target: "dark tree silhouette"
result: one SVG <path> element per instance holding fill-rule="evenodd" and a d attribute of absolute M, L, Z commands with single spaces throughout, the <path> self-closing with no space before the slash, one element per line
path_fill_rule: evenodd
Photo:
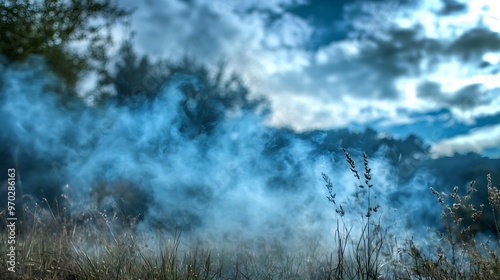
<path fill-rule="evenodd" d="M 86 71 L 97 71 L 103 80 L 107 73 L 105 69 L 108 59 L 106 50 L 111 42 L 110 27 L 129 13 L 115 6 L 110 0 L 43 0 L 39 1 L 23 0 L 2 0 L 0 4 L 0 56 L 4 56 L 9 62 L 21 62 L 32 55 L 40 55 L 44 57 L 50 69 L 66 83 L 70 90 Z M 70 48 L 70 43 L 77 42 L 88 42 L 88 49 L 84 54 Z"/>
<path fill-rule="evenodd" d="M 250 97 L 250 91 L 240 76 L 235 73 L 227 74 L 224 63 L 218 64 L 215 71 L 210 72 L 207 67 L 187 58 L 178 63 L 165 60 L 161 60 L 154 63 L 146 56 L 139 57 L 133 49 L 129 41 L 122 46 L 114 75 L 111 80 L 117 94 L 109 99 L 125 106 L 134 106 L 153 99 L 162 93 L 163 86 L 167 84 L 175 78 L 181 76 L 192 78 L 192 82 L 183 84 L 181 89 L 185 97 L 182 107 L 183 123 L 180 130 L 193 137 L 202 134 L 210 133 L 217 123 L 222 120 L 230 113 L 249 112 L 264 116 L 270 113 L 270 108 L 268 100 L 262 97 Z"/>

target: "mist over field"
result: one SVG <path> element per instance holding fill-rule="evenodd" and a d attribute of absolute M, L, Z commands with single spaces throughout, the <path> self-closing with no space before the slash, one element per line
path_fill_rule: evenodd
<path fill-rule="evenodd" d="M 449 193 L 457 185 L 462 196 L 473 180 L 477 183 L 472 205 L 488 204 L 487 173 L 494 183 L 500 181 L 500 82 L 500 28 L 490 15 L 500 11 L 493 1 L 442 1 L 319 1 L 251 1 L 240 4 L 229 1 L 150 1 L 138 3 L 126 1 L 100 8 L 127 22 L 93 27 L 94 22 L 82 20 L 81 32 L 99 30 L 83 39 L 49 20 L 34 23 L 27 19 L 22 29 L 16 20 L 8 21 L 10 13 L 23 18 L 37 12 L 26 6 L 22 13 L 8 5 L 0 29 L 12 31 L 2 33 L 0 48 L 0 197 L 7 197 L 6 169 L 15 168 L 17 176 L 16 203 L 20 221 L 32 206 L 48 209 L 51 216 L 84 227 L 103 212 L 124 228 L 138 234 L 181 233 L 186 243 L 205 242 L 228 248 L 247 244 L 256 250 L 275 244 L 291 250 L 311 249 L 312 244 L 321 244 L 322 253 L 334 250 L 332 241 L 341 220 L 354 238 L 366 235 L 366 228 L 357 226 L 373 214 L 373 228 L 382 225 L 385 238 L 399 246 L 409 239 L 431 251 L 433 234 L 446 232 L 438 199 L 441 192 Z M 479 238 L 498 235 L 495 214 L 486 213 L 474 221 L 473 235 Z M 41 26 L 55 37 L 20 34 Z M 6 208 L 6 199 L 1 199 L 0 210 Z M 329 193 L 329 179 L 334 189 Z M 121 14 L 120 9 L 134 11 Z"/>
<path fill-rule="evenodd" d="M 180 229 L 207 237 L 250 238 L 275 238 L 284 243 L 304 235 L 311 237 L 328 233 L 333 212 L 329 207 L 321 176 L 322 172 L 330 174 L 338 186 L 339 197 L 348 201 L 356 185 L 342 158 L 326 149 L 321 149 L 292 131 L 273 128 L 263 125 L 263 118 L 252 112 L 237 112 L 212 125 L 210 133 L 191 137 L 190 130 L 180 131 L 191 105 L 181 90 L 187 86 L 204 92 L 195 76 L 175 75 L 171 81 L 162 86 L 157 97 L 130 108 L 110 104 L 98 109 L 79 106 L 71 110 L 61 108 L 55 95 L 45 91 L 54 77 L 46 75 L 42 62 L 35 59 L 26 64 L 12 69 L 4 67 L 3 72 L 2 118 L 16 121 L 6 123 L 6 133 L 2 133 L 4 166 L 14 165 L 19 169 L 24 193 L 65 202 L 61 195 L 69 196 L 71 214 L 82 215 L 96 207 L 101 211 L 116 206 L 131 218 L 137 217 L 143 229 L 153 231 L 157 228 L 172 230 Z M 395 170 L 384 167 L 384 159 L 379 156 L 373 158 L 372 164 L 378 175 L 375 179 L 381 194 L 380 203 L 386 205 L 388 195 L 396 190 L 396 181 L 391 182 L 390 176 L 395 174 Z"/>
<path fill-rule="evenodd" d="M 203 97 L 204 87 L 195 76 L 177 73 L 159 89 L 158 96 L 150 100 L 134 101 L 134 106 L 120 106 L 112 102 L 98 108 L 69 103 L 65 105 L 49 88 L 58 82 L 57 78 L 47 73 L 42 59 L 35 57 L 24 64 L 2 68 L 2 119 L 6 120 L 2 134 L 2 164 L 5 168 L 16 166 L 22 180 L 22 188 L 20 201 L 46 197 L 52 208 L 57 204 L 69 208 L 71 215 L 83 220 L 95 210 L 114 212 L 127 221 L 136 220 L 140 229 L 153 232 L 158 229 L 170 231 L 181 230 L 187 235 L 227 242 L 263 239 L 293 246 L 306 238 L 328 238 L 333 226 L 334 208 L 325 197 L 327 192 L 320 174 L 325 173 L 331 177 L 339 201 L 344 201 L 344 209 L 363 216 L 363 208 L 356 205 L 359 184 L 350 171 L 340 147 L 346 147 L 362 170 L 362 152 L 367 151 L 373 172 L 375 203 L 380 205 L 383 219 L 394 221 L 393 233 L 408 236 L 425 233 L 424 227 L 438 227 L 439 211 L 429 190 L 430 185 L 445 190 L 453 185 L 440 185 L 447 181 L 447 169 L 441 165 L 436 173 L 434 163 L 418 137 L 396 140 L 370 130 L 360 133 L 347 131 L 318 131 L 302 134 L 290 130 L 270 127 L 263 123 L 263 117 L 254 112 L 241 111 L 228 114 L 216 123 L 211 123 L 209 132 L 193 135 L 193 127 L 187 116 L 198 101 L 187 98 L 184 91 L 192 89 Z M 484 164 L 483 170 L 491 172 L 498 168 L 498 161 L 469 155 L 462 164 L 475 160 Z M 470 180 L 482 179 L 479 175 L 456 179 L 462 186 Z"/>

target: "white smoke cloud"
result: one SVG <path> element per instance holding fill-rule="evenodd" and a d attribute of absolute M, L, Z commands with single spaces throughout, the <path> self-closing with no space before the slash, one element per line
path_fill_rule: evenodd
<path fill-rule="evenodd" d="M 357 205 L 353 199 L 356 194 L 364 201 L 358 185 L 342 155 L 331 155 L 329 151 L 319 151 L 309 142 L 292 133 L 283 132 L 264 125 L 261 118 L 252 114 L 245 114 L 230 117 L 218 123 L 211 134 L 193 138 L 181 131 L 184 113 L 180 106 L 186 98 L 181 90 L 183 85 L 197 86 L 196 77 L 178 76 L 162 89 L 162 94 L 154 100 L 129 108 L 110 104 L 101 108 L 93 108 L 74 104 L 70 110 L 58 101 L 57 95 L 46 90 L 58 80 L 48 75 L 41 60 L 31 58 L 24 65 L 12 68 L 3 66 L 0 78 L 2 102 L 0 108 L 1 119 L 8 120 L 0 137 L 2 141 L 1 152 L 18 150 L 19 173 L 24 174 L 23 187 L 27 193 L 40 194 L 40 189 L 50 188 L 57 199 L 62 193 L 71 199 L 70 209 L 74 215 L 83 215 L 96 209 L 112 211 L 108 207 L 119 205 L 124 197 L 128 200 L 124 206 L 143 211 L 138 229 L 153 231 L 157 228 L 172 230 L 182 228 L 187 236 L 211 239 L 219 243 L 262 239 L 281 243 L 285 246 L 305 246 L 308 238 L 329 239 L 335 224 L 335 207 L 325 199 L 326 191 L 321 176 L 322 171 L 332 178 L 338 201 L 350 212 L 345 218 L 346 223 L 359 223 L 359 216 L 364 214 L 366 203 Z M 395 168 L 391 168 L 381 154 L 369 159 L 373 172 L 373 202 L 381 205 L 381 213 L 391 212 L 394 207 L 402 209 L 417 209 L 424 201 L 415 201 L 398 205 L 391 199 L 391 195 L 397 197 L 399 190 L 394 179 Z M 360 151 L 349 149 L 359 168 L 363 168 Z M 426 189 L 425 183 L 411 182 L 413 190 Z M 99 192 L 110 195 L 98 202 Z M 353 237 L 361 232 L 352 231 Z"/>

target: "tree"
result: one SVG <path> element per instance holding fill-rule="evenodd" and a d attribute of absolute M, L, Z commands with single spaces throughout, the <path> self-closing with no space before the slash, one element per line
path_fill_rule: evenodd
<path fill-rule="evenodd" d="M 139 57 L 134 51 L 130 42 L 125 42 L 121 49 L 115 71 L 111 80 L 117 94 L 111 99 L 122 105 L 134 106 L 136 102 L 143 102 L 153 99 L 161 93 L 162 87 L 178 75 L 193 77 L 196 81 L 196 86 L 193 82 L 185 84 L 181 89 L 185 96 L 182 108 L 184 119 L 180 130 L 193 137 L 203 134 L 210 133 L 217 123 L 226 117 L 228 113 L 235 113 L 241 111 L 254 113 L 263 116 L 269 114 L 270 109 L 268 100 L 262 97 L 250 97 L 250 91 L 238 74 L 234 73 L 227 75 L 225 65 L 221 62 L 212 73 L 206 67 L 186 58 L 180 62 L 173 62 L 165 60 L 161 60 L 154 63 L 146 56 Z"/>
<path fill-rule="evenodd" d="M 110 2 L 110 0 L 1 0 L 0 4 L 0 55 L 5 57 L 10 62 L 21 62 L 31 55 L 40 55 L 44 57 L 49 68 L 64 81 L 71 89 L 86 71 L 97 71 L 103 81 L 107 74 L 106 65 L 108 60 L 106 52 L 107 46 L 112 43 L 110 28 L 120 19 L 129 13 Z M 88 43 L 88 48 L 86 52 L 80 53 L 70 47 L 71 43 Z"/>
<path fill-rule="evenodd" d="M 115 65 L 115 69 L 114 73 L 109 79 L 117 94 L 112 98 L 122 105 L 126 103 L 130 103 L 133 99 L 140 98 L 152 98 L 158 94 L 163 83 L 167 82 L 170 70 L 164 61 L 153 64 L 147 56 L 138 57 L 133 48 L 132 43 L 128 40 L 122 44 L 118 56 L 118 60 Z"/>

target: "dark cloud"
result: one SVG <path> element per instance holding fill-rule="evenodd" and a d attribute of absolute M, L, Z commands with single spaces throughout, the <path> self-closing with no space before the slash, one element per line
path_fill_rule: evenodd
<path fill-rule="evenodd" d="M 417 86 L 417 96 L 421 98 L 433 101 L 440 105 L 445 106 L 452 108 L 458 108 L 464 110 L 472 109 L 477 106 L 490 102 L 485 94 L 481 92 L 481 84 L 471 84 L 463 87 L 454 93 L 450 94 L 446 93 L 441 90 L 441 85 L 438 83 L 430 81 L 426 81 Z"/>
<path fill-rule="evenodd" d="M 328 63 L 313 64 L 303 72 L 316 82 L 315 86 L 321 88 L 332 96 L 339 96 L 339 94 L 348 94 L 355 97 L 374 99 L 396 99 L 404 97 L 405 93 L 396 88 L 395 83 L 399 78 L 410 77 L 416 77 L 437 70 L 437 66 L 450 60 L 451 55 L 457 55 L 467 62 L 476 59 L 482 62 L 482 56 L 486 53 L 500 49 L 500 38 L 498 34 L 483 28 L 478 28 L 467 31 L 451 43 L 446 43 L 446 38 L 440 39 L 429 38 L 424 35 L 423 26 L 416 26 L 410 28 L 402 29 L 395 28 L 388 30 L 381 37 L 373 34 L 358 46 L 358 55 L 346 59 L 341 52 L 329 53 Z M 491 98 L 481 97 L 479 84 L 469 85 L 450 95 L 444 95 L 441 91 L 439 83 L 427 82 L 420 85 L 418 91 L 419 97 L 435 101 L 442 105 L 458 108 L 465 110 L 490 102 Z M 289 79 L 288 85 L 292 88 L 296 89 L 300 88 L 301 79 L 296 75 Z M 335 84 L 328 80 L 329 74 L 337 77 Z M 467 67 L 478 67 L 482 64 L 477 62 Z"/>
<path fill-rule="evenodd" d="M 447 100 L 447 104 L 451 107 L 457 107 L 464 110 L 471 109 L 486 102 L 487 101 L 481 98 L 480 84 L 472 84 L 464 87 L 457 91 L 452 97 Z"/>
<path fill-rule="evenodd" d="M 338 94 L 348 94 L 355 97 L 373 99 L 398 99 L 405 94 L 396 88 L 395 82 L 398 78 L 418 75 L 427 69 L 420 69 L 421 62 L 425 60 L 435 63 L 442 46 L 438 41 L 420 36 L 420 29 L 394 29 L 387 32 L 387 38 L 374 38 L 359 47 L 359 54 L 353 58 L 348 58 L 342 54 L 342 50 L 328 52 L 329 57 L 327 63 L 314 63 L 300 74 L 309 75 L 309 79 L 315 80 L 314 86 L 321 89 L 330 96 L 338 96 Z M 304 78 L 300 78 L 299 74 L 289 75 L 282 77 L 290 79 L 282 83 L 291 89 L 301 89 L 306 90 L 302 84 Z M 327 79 L 330 74 L 338 78 L 333 83 Z M 313 94 L 318 94 L 319 90 Z"/>
<path fill-rule="evenodd" d="M 315 26 L 310 43 L 308 47 L 315 50 L 328 44 L 333 41 L 341 40 L 346 38 L 345 26 L 342 28 L 341 20 L 343 16 L 342 14 L 345 6 L 352 1 L 346 0 L 329 1 L 327 0 L 313 0 L 308 2 L 307 5 L 299 5 L 287 8 L 289 9 L 286 10 L 306 20 Z"/>
<path fill-rule="evenodd" d="M 457 55 L 462 59 L 467 62 L 472 61 L 481 61 L 484 54 L 488 52 L 497 52 L 500 48 L 500 35 L 497 33 L 487 29 L 483 28 L 475 28 L 466 31 L 455 41 L 450 45 L 448 50 L 450 54 Z"/>
<path fill-rule="evenodd" d="M 452 16 L 456 14 L 466 12 L 467 10 L 467 5 L 458 2 L 454 0 L 444 0 L 442 1 L 443 5 L 443 8 L 439 11 L 439 15 L 448 16 Z"/>
<path fill-rule="evenodd" d="M 428 81 L 422 83 L 417 86 L 417 93 L 418 97 L 429 99 L 435 99 L 442 95 L 441 86 L 439 83 Z"/>

